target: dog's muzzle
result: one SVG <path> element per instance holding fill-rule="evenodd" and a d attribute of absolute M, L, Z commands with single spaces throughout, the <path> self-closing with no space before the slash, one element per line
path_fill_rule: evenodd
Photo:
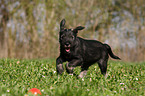
<path fill-rule="evenodd" d="M 66 52 L 69 53 L 70 53 L 70 44 L 68 43 L 66 43 L 64 47 Z"/>

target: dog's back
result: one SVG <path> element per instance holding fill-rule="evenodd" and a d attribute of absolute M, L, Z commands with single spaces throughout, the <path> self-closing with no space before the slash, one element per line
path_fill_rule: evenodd
<path fill-rule="evenodd" d="M 98 41 L 94 40 L 88 40 L 78 37 L 77 38 L 79 39 L 81 47 L 82 47 L 81 50 L 82 48 L 81 52 L 83 57 L 83 59 L 85 63 L 89 63 L 91 65 L 99 60 L 105 56 L 106 58 L 106 55 L 108 59 L 108 54 L 107 49 L 104 45 L 104 44 Z"/>

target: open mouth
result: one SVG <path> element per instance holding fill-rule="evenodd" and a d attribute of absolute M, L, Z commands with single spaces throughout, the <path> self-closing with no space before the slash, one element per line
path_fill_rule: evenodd
<path fill-rule="evenodd" d="M 70 47 L 65 47 L 65 51 L 69 53 L 70 53 Z"/>

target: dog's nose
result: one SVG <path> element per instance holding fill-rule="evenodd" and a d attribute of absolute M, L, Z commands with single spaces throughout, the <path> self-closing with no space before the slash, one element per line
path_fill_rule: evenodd
<path fill-rule="evenodd" d="M 71 45 L 67 42 L 64 44 L 67 46 Z"/>

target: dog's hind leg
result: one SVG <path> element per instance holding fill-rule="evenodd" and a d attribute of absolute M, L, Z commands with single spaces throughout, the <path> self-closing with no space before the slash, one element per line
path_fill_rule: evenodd
<path fill-rule="evenodd" d="M 106 77 L 107 77 L 107 63 L 108 59 L 103 60 L 105 59 L 101 59 L 101 61 L 100 59 L 98 63 L 102 74 Z"/>

